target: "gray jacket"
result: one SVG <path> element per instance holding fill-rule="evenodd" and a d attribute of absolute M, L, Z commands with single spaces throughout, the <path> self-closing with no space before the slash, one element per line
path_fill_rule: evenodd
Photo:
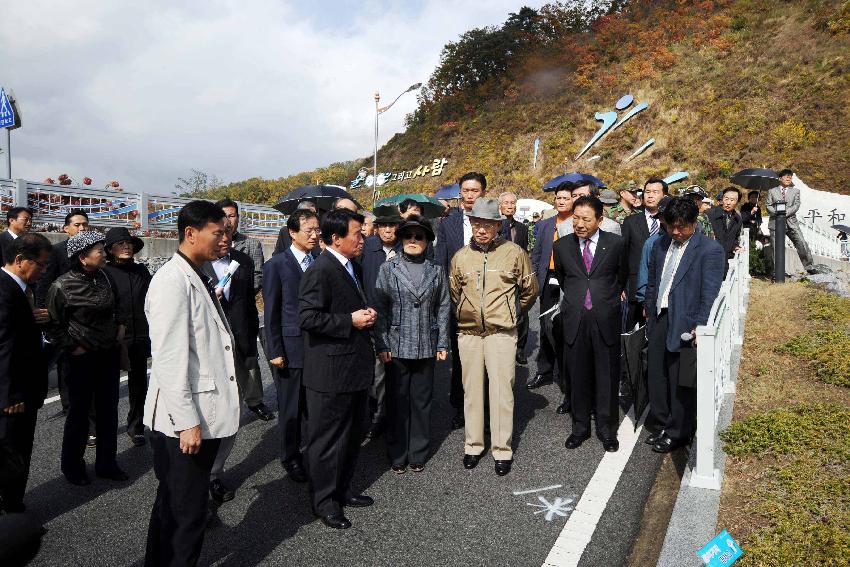
<path fill-rule="evenodd" d="M 254 266 L 253 283 L 255 292 L 262 288 L 262 267 L 264 263 L 264 255 L 261 243 L 258 239 L 246 236 L 238 231 L 233 237 L 232 247 L 237 250 L 246 254 L 253 260 Z"/>
<path fill-rule="evenodd" d="M 786 226 L 797 229 L 798 223 L 796 217 L 796 213 L 799 209 L 801 205 L 800 190 L 793 185 L 786 188 L 785 203 L 786 201 Z M 769 214 L 769 229 L 773 230 L 775 226 L 776 210 L 776 203 L 782 201 L 782 187 L 778 186 L 769 190 L 766 201 L 766 208 Z"/>
<path fill-rule="evenodd" d="M 381 265 L 376 282 L 375 295 L 375 308 L 378 314 L 375 336 L 377 352 L 391 352 L 393 357 L 403 359 L 433 358 L 438 350 L 447 351 L 449 347 L 449 321 L 450 307 L 448 285 L 443 268 L 426 259 L 421 285 L 416 285 L 401 256 L 396 256 Z"/>

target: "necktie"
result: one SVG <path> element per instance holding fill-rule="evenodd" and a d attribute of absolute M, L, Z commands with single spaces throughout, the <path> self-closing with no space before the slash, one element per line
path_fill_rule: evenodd
<path fill-rule="evenodd" d="M 725 220 L 725 228 L 728 230 L 730 226 L 732 219 L 731 214 L 727 214 Z"/>
<path fill-rule="evenodd" d="M 346 264 L 346 269 L 350 276 L 353 280 L 358 290 L 362 292 L 359 281 L 358 280 L 354 272 L 353 267 L 350 260 Z"/>
<path fill-rule="evenodd" d="M 681 244 L 675 241 L 673 241 L 671 245 L 673 249 L 669 258 L 664 267 L 660 284 L 657 306 L 657 313 L 660 313 L 662 300 L 666 293 L 671 281 L 674 270 L 678 263 L 679 255 L 681 251 Z"/>
<path fill-rule="evenodd" d="M 27 286 L 25 290 L 25 294 L 29 303 L 31 308 L 35 308 L 35 301 L 34 294 L 31 287 Z"/>
<path fill-rule="evenodd" d="M 591 239 L 586 239 L 584 248 L 582 256 L 586 270 L 589 275 L 593 260 L 593 255 L 590 248 Z M 592 303 L 590 291 L 588 288 L 585 298 L 584 303 L 584 308 L 588 310 L 592 309 Z"/>
<path fill-rule="evenodd" d="M 306 270 L 310 265 L 312 262 L 312 258 L 311 254 L 306 254 L 302 260 L 301 265 L 302 263 L 302 271 L 306 271 Z"/>
<path fill-rule="evenodd" d="M 654 214 L 651 218 L 650 236 L 651 236 L 655 235 L 658 231 L 659 227 L 659 222 L 656 216 Z"/>
<path fill-rule="evenodd" d="M 781 194 L 782 201 L 786 201 L 786 188 L 784 187 L 782 187 Z"/>

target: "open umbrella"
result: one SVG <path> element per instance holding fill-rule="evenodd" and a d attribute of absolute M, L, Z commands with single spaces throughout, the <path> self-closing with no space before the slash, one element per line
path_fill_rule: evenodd
<path fill-rule="evenodd" d="M 840 232 L 850 235 L 850 226 L 846 225 L 838 224 L 834 225 L 832 225 L 831 228 Z"/>
<path fill-rule="evenodd" d="M 443 186 L 438 189 L 435 196 L 436 199 L 441 199 L 445 200 L 458 199 L 460 196 L 460 188 L 459 184 L 455 183 L 449 185 Z"/>
<path fill-rule="evenodd" d="M 630 384 L 635 412 L 635 429 L 639 419 L 643 414 L 648 404 L 647 365 L 646 360 L 646 350 L 647 342 L 645 325 L 630 333 L 621 334 L 621 363 Z"/>
<path fill-rule="evenodd" d="M 273 207 L 282 213 L 288 215 L 295 211 L 299 203 L 304 200 L 308 200 L 313 201 L 318 209 L 327 211 L 332 208 L 334 201 L 340 198 L 345 198 L 350 199 L 356 203 L 359 209 L 363 208 L 350 193 L 340 186 L 332 185 L 310 185 L 296 188 L 286 195 Z"/>
<path fill-rule="evenodd" d="M 403 194 L 386 197 L 380 200 L 375 204 L 374 213 L 378 216 L 383 216 L 398 215 L 398 205 L 407 199 L 411 199 L 417 202 L 422 210 L 423 216 L 427 218 L 436 218 L 441 216 L 445 208 L 444 205 L 435 199 L 422 194 Z"/>
<path fill-rule="evenodd" d="M 779 180 L 778 175 L 773 169 L 755 168 L 750 168 L 739 171 L 730 177 L 730 182 L 745 188 L 753 190 L 765 190 L 770 189 L 779 185 Z"/>
<path fill-rule="evenodd" d="M 580 186 L 591 182 L 600 188 L 607 188 L 607 185 L 598 178 L 590 174 L 576 173 L 569 173 L 554 178 L 547 182 L 543 187 L 543 191 L 553 191 L 559 186 L 565 183 L 570 183 L 576 186 Z"/>

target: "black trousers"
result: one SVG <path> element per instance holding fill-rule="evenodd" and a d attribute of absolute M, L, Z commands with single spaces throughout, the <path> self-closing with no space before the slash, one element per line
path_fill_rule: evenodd
<path fill-rule="evenodd" d="M 304 389 L 302 382 L 302 368 L 293 368 L 285 367 L 283 369 L 273 368 L 277 396 L 278 410 L 278 425 L 280 436 L 280 459 L 283 464 L 295 460 L 301 461 L 302 434 L 303 420 L 306 407 Z"/>
<path fill-rule="evenodd" d="M 62 408 L 67 411 L 69 404 L 68 386 L 67 384 L 69 376 L 69 354 L 50 343 L 45 343 L 44 353 L 48 361 L 48 367 L 55 365 L 57 374 L 57 382 Z"/>
<path fill-rule="evenodd" d="M 430 441 L 430 419 L 433 390 L 435 359 L 400 359 L 394 358 L 386 365 L 387 377 L 387 416 L 386 445 L 389 458 L 393 465 L 424 464 L 428 456 Z"/>
<path fill-rule="evenodd" d="M 680 353 L 666 350 L 666 338 L 668 327 L 668 314 L 665 308 L 658 317 L 657 322 L 648 341 L 648 390 L 650 411 L 646 428 L 656 433 L 663 429 L 672 440 L 679 442 L 686 441 L 692 437 L 696 428 L 696 388 L 679 386 L 680 366 Z"/>
<path fill-rule="evenodd" d="M 307 427 L 308 434 L 307 463 L 313 511 L 316 515 L 325 516 L 340 513 L 345 499 L 351 495 L 350 486 L 360 449 L 360 444 L 365 435 L 368 416 L 368 390 L 337 393 L 319 392 L 305 387 L 307 412 L 309 416 Z"/>
<path fill-rule="evenodd" d="M 529 327 L 529 322 L 528 313 L 520 308 L 518 306 L 517 310 L 518 314 L 517 323 L 517 353 L 520 353 L 524 354 L 528 339 Z"/>
<path fill-rule="evenodd" d="M 459 351 L 458 342 L 458 329 L 457 322 L 453 314 L 450 318 L 450 341 L 452 370 L 451 374 L 450 395 L 450 403 L 456 411 L 462 412 L 464 405 L 464 396 L 462 376 L 462 368 Z M 452 308 L 454 311 L 454 306 L 452 303 Z"/>
<path fill-rule="evenodd" d="M 537 358 L 537 373 L 544 376 L 552 376 L 560 365 L 559 362 L 562 357 L 562 345 L 556 340 L 554 345 L 545 334 L 541 331 L 539 341 L 539 346 Z M 547 276 L 547 281 L 542 287 L 540 298 L 540 313 L 543 313 L 558 303 L 560 294 L 560 286 L 548 283 L 549 274 Z"/>
<path fill-rule="evenodd" d="M 18 507 L 22 504 L 27 484 L 33 446 L 34 435 L 37 422 L 37 410 L 34 406 L 19 414 L 5 414 L 0 417 L 0 443 L 8 444 L 24 461 L 24 469 L 21 474 L 0 486 L 0 509 Z M 31 402 L 25 402 L 28 407 Z"/>
<path fill-rule="evenodd" d="M 85 474 L 85 463 L 84 456 L 89 428 L 89 413 L 93 401 L 97 417 L 96 424 L 97 443 L 95 471 L 100 474 L 108 474 L 116 467 L 119 377 L 120 369 L 119 352 L 117 347 L 111 350 L 87 352 L 79 356 L 69 356 L 70 373 L 68 382 L 69 406 L 65 423 L 61 455 L 61 471 L 67 476 L 81 476 Z"/>
<path fill-rule="evenodd" d="M 133 343 L 128 346 L 128 353 L 130 365 L 128 372 L 128 395 L 129 409 L 127 417 L 127 433 L 131 435 L 140 435 L 144 433 L 143 417 L 146 394 L 148 384 L 147 371 L 147 362 L 149 355 L 149 348 L 147 344 L 141 343 Z"/>
<path fill-rule="evenodd" d="M 195 455 L 182 454 L 179 445 L 179 438 L 170 437 L 154 430 L 149 435 L 154 455 L 154 471 L 159 482 L 149 524 L 144 565 L 148 567 L 185 566 L 196 565 L 200 555 L 207 519 L 210 472 L 216 457 L 221 439 L 202 439 L 200 451 Z"/>
<path fill-rule="evenodd" d="M 605 343 L 595 320 L 587 310 L 582 309 L 578 332 L 574 343 L 566 347 L 566 359 L 569 370 L 571 389 L 572 434 L 579 436 L 589 435 L 591 426 L 591 408 L 595 406 L 596 418 L 596 434 L 599 439 L 616 439 L 619 421 L 618 390 L 620 371 L 620 342 L 610 346 Z"/>

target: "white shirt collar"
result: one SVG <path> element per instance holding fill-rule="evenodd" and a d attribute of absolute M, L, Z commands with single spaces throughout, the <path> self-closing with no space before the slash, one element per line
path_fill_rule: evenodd
<path fill-rule="evenodd" d="M 298 249 L 294 244 L 290 246 L 290 250 L 299 265 L 303 264 L 304 257 L 306 257 L 308 253 L 303 252 L 299 249 Z"/>
<path fill-rule="evenodd" d="M 587 238 L 584 238 L 580 237 L 579 239 L 582 245 L 586 240 L 590 240 L 593 245 L 597 244 L 598 242 L 600 231 L 598 228 L 594 233 L 594 234 Z"/>
<path fill-rule="evenodd" d="M 329 252 L 336 257 L 339 262 L 345 267 L 347 266 L 350 260 L 330 246 L 325 247 L 325 251 Z"/>
<path fill-rule="evenodd" d="M 26 294 L 27 284 L 20 277 L 15 274 L 4 267 L 2 267 L 2 270 L 11 277 L 12 277 L 22 290 Z"/>
<path fill-rule="evenodd" d="M 11 228 L 7 228 L 7 232 L 14 238 L 12 239 L 16 239 L 21 235 L 19 235 L 12 230 Z"/>

